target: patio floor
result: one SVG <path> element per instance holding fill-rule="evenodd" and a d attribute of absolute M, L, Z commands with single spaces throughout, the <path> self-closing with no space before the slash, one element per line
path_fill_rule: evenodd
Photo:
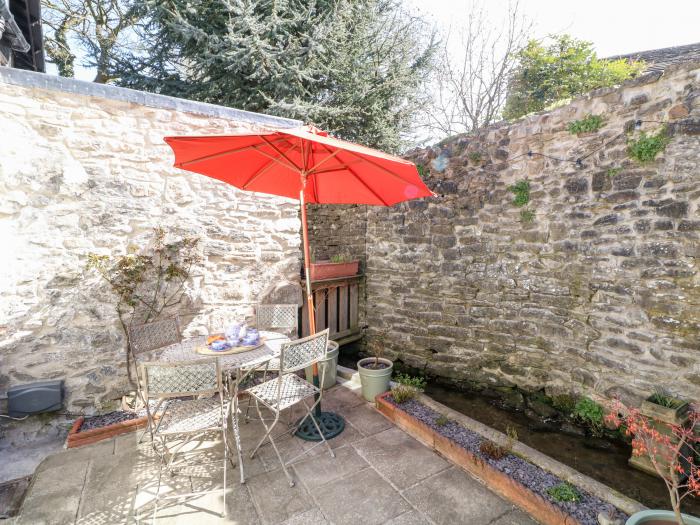
<path fill-rule="evenodd" d="M 487 489 L 478 481 L 452 465 L 393 425 L 350 389 L 339 385 L 326 392 L 323 408 L 341 413 L 347 421 L 346 431 L 330 442 L 337 456 L 333 460 L 322 446 L 300 459 L 292 468 L 297 484 L 290 488 L 271 447 L 265 446 L 254 460 L 244 458 L 247 482 L 240 486 L 237 469 L 229 469 L 226 519 L 220 517 L 222 504 L 220 492 L 180 501 L 158 502 L 157 524 L 189 524 L 204 525 L 216 523 L 249 524 L 402 524 L 530 525 L 535 523 L 527 515 Z M 196 465 L 184 475 L 172 477 L 164 473 L 159 484 L 159 463 L 149 444 L 137 445 L 135 433 L 101 443 L 64 451 L 49 457 L 39 466 L 24 502 L 22 513 L 16 520 L 16 524 L 94 524 L 147 523 L 153 519 L 153 496 L 157 490 L 171 495 L 184 490 L 221 487 L 221 461 L 211 466 Z M 244 449 L 250 449 L 261 432 L 260 422 L 241 424 Z M 287 438 L 279 444 L 284 456 L 292 457 L 310 444 L 297 438 Z M 221 458 L 223 447 L 219 441 L 201 442 L 211 460 Z"/>

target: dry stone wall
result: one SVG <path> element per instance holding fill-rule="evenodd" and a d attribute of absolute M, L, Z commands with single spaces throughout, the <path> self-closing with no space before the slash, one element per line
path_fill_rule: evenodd
<path fill-rule="evenodd" d="M 89 413 L 106 408 L 128 388 L 125 364 L 125 341 L 115 313 L 115 299 L 105 284 L 85 266 L 88 253 L 116 255 L 136 250 L 150 239 L 154 227 L 161 226 L 177 234 L 199 235 L 203 263 L 193 272 L 180 313 L 187 334 L 203 333 L 230 320 L 252 314 L 252 306 L 260 300 L 300 301 L 299 282 L 300 225 L 296 201 L 242 192 L 220 182 L 172 168 L 173 156 L 162 137 L 174 134 L 217 134 L 269 125 L 285 127 L 299 123 L 202 104 L 13 70 L 2 70 L 0 80 L 0 240 L 0 392 L 17 384 L 53 378 L 65 378 L 68 410 Z"/>
<path fill-rule="evenodd" d="M 467 386 L 518 387 L 528 390 L 546 389 L 548 394 L 591 391 L 637 400 L 658 385 L 691 399 L 700 399 L 700 234 L 700 64 L 685 64 L 637 79 L 620 88 L 600 90 L 550 112 L 534 115 L 511 125 L 493 126 L 477 137 L 457 137 L 435 147 L 411 153 L 408 157 L 426 168 L 426 182 L 438 196 L 389 208 L 370 208 L 367 212 L 367 345 L 386 344 L 390 355 L 408 365 Z M 634 136 L 637 119 L 643 131 L 656 132 L 665 122 L 673 139 L 653 163 L 641 164 L 628 156 L 626 131 Z M 577 136 L 567 130 L 568 123 L 591 114 L 604 116 L 602 129 Z M 509 187 L 524 179 L 530 183 L 529 204 L 517 208 Z"/>

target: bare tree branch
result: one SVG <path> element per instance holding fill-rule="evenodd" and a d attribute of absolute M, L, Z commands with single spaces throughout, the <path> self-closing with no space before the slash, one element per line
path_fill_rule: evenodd
<path fill-rule="evenodd" d="M 445 38 L 434 74 L 433 85 L 434 96 L 432 104 L 425 109 L 424 125 L 433 134 L 445 136 L 474 132 L 498 120 L 506 99 L 508 81 L 517 64 L 516 53 L 527 43 L 533 24 L 521 13 L 518 1 L 514 0 L 508 5 L 508 10 L 501 21 L 492 22 L 482 3 L 474 2 L 465 25 Z"/>

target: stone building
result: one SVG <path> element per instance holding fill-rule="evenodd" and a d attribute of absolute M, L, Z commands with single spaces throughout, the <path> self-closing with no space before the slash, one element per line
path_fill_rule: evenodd
<path fill-rule="evenodd" d="M 646 65 L 644 73 L 657 72 L 661 72 L 669 66 L 686 62 L 696 62 L 700 61 L 700 42 L 692 44 L 637 52 L 609 57 L 607 58 L 612 60 L 619 59 L 626 59 L 636 61 L 643 61 Z"/>
<path fill-rule="evenodd" d="M 43 72 L 44 68 L 41 15 L 41 6 L 39 0 L 0 0 L 0 66 L 6 66 Z"/>

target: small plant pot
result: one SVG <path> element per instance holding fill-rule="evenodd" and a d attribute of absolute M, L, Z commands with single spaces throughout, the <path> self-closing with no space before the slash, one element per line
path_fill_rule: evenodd
<path fill-rule="evenodd" d="M 328 344 L 326 358 L 318 362 L 319 370 L 319 379 L 323 376 L 323 383 L 320 387 L 325 390 L 331 388 L 336 384 L 337 368 L 337 364 L 339 352 L 339 346 L 337 342 L 333 341 L 329 341 Z M 312 367 L 307 367 L 305 371 L 307 381 L 312 382 L 313 376 L 313 371 Z"/>
<path fill-rule="evenodd" d="M 625 525 L 676 525 L 677 523 L 675 515 L 672 511 L 658 510 L 643 510 L 645 511 L 638 512 L 629 517 Z M 694 517 L 686 514 L 682 514 L 685 525 L 700 525 L 700 518 Z"/>
<path fill-rule="evenodd" d="M 672 443 L 676 443 L 677 439 L 673 436 L 669 425 L 683 426 L 687 423 L 689 416 L 689 404 L 686 402 L 680 402 L 678 406 L 673 408 L 660 405 L 653 402 L 648 399 L 642 402 L 640 409 L 640 413 L 650 419 L 650 425 L 664 435 L 670 436 Z M 639 456 L 632 455 L 629 460 L 629 464 L 633 467 L 654 476 L 659 476 L 647 454 Z M 662 468 L 667 467 L 667 461 L 657 455 L 657 461 L 662 464 Z M 684 455 L 690 454 L 690 450 L 686 447 L 684 450 Z"/>
<path fill-rule="evenodd" d="M 648 399 L 643 401 L 640 410 L 641 414 L 660 422 L 672 425 L 683 425 L 688 419 L 689 404 L 679 400 L 679 405 L 674 408 L 666 407 L 656 404 Z"/>
<path fill-rule="evenodd" d="M 367 368 L 376 362 L 374 357 L 361 359 L 357 364 L 358 370 L 361 381 L 363 397 L 369 402 L 373 402 L 376 396 L 388 391 L 393 370 L 393 365 L 392 361 L 379 357 L 378 362 L 387 365 L 385 368 L 379 369 Z"/>
<path fill-rule="evenodd" d="M 321 261 L 310 264 L 310 277 L 312 281 L 316 281 L 353 276 L 357 274 L 359 269 L 359 260 L 352 261 L 335 263 L 328 261 Z"/>

